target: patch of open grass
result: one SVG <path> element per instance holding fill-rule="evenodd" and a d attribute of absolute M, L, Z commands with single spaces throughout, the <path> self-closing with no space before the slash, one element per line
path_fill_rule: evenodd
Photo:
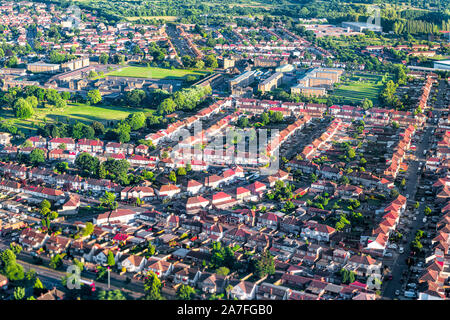
<path fill-rule="evenodd" d="M 362 73 L 360 74 L 356 74 L 352 76 L 347 80 L 341 83 L 339 83 L 337 88 L 333 90 L 332 95 L 344 98 L 344 103 L 357 104 L 364 100 L 366 98 L 372 100 L 374 104 L 378 104 L 379 95 L 385 85 L 382 81 L 383 75 L 368 74 Z"/>
<path fill-rule="evenodd" d="M 50 123 L 59 121 L 73 123 L 77 121 L 88 124 L 94 121 L 98 121 L 100 122 L 125 119 L 129 114 L 141 111 L 147 113 L 155 111 L 152 109 L 143 109 L 127 107 L 103 105 L 93 106 L 80 103 L 70 103 L 64 108 L 47 107 L 45 108 L 36 108 L 35 113 L 32 118 L 24 120 L 15 118 L 12 110 L 5 110 L 2 114 L 2 118 L 10 122 L 26 133 L 32 134 L 37 131 L 37 127 L 45 123 Z"/>
<path fill-rule="evenodd" d="M 169 69 L 153 67 L 147 67 L 130 66 L 111 72 L 106 75 L 110 76 L 131 77 L 138 77 L 154 79 L 183 79 L 190 75 L 198 76 L 202 76 L 206 74 L 206 71 L 189 70 L 181 69 Z"/>

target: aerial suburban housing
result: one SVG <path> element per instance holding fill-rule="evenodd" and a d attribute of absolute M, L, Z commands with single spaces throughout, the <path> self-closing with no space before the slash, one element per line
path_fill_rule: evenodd
<path fill-rule="evenodd" d="M 298 300 L 446 300 L 450 298 L 450 19 L 449 0 L 396 2 L 380 1 L 381 12 L 364 1 L 267 2 L 263 1 L 170 2 L 126 1 L 22 1 L 0 0 L 0 300 L 290 300 L 293 305 Z"/>

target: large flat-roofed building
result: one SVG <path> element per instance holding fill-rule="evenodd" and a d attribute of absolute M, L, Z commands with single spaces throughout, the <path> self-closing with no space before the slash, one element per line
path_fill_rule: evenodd
<path fill-rule="evenodd" d="M 82 57 L 80 58 L 74 59 L 61 64 L 61 69 L 64 70 L 68 70 L 72 71 L 87 67 L 90 65 L 90 61 L 88 57 Z"/>
<path fill-rule="evenodd" d="M 450 70 L 450 60 L 442 60 L 440 61 L 435 61 L 434 64 L 434 69 L 441 69 Z"/>
<path fill-rule="evenodd" d="M 288 63 L 288 60 L 284 58 L 276 57 L 268 58 L 270 57 L 255 57 L 254 60 L 254 66 L 257 67 L 270 68 L 274 68 Z"/>
<path fill-rule="evenodd" d="M 335 83 L 339 81 L 340 77 L 344 71 L 343 69 L 335 68 L 315 68 L 308 72 L 301 78 L 300 78 L 297 83 L 305 87 L 316 87 L 320 86 L 329 87 Z"/>
<path fill-rule="evenodd" d="M 36 62 L 27 65 L 27 70 L 33 73 L 55 73 L 59 71 L 60 69 L 60 65 L 58 64 L 53 64 L 42 62 Z"/>
<path fill-rule="evenodd" d="M 334 83 L 339 81 L 340 77 L 343 73 L 344 71 L 343 69 L 335 68 L 319 68 L 315 70 L 316 77 L 320 78 L 324 78 L 331 79 L 333 82 Z"/>
<path fill-rule="evenodd" d="M 40 85 L 39 82 L 35 81 L 18 80 L 4 79 L 2 89 L 3 91 L 7 91 L 9 88 L 18 87 L 23 88 L 27 86 L 38 86 Z"/>
<path fill-rule="evenodd" d="M 253 82 L 255 78 L 256 71 L 254 70 L 252 71 L 248 71 L 242 74 L 241 74 L 234 78 L 229 81 L 230 90 L 234 88 L 236 86 L 244 87 L 247 86 Z"/>
<path fill-rule="evenodd" d="M 309 71 L 297 80 L 298 84 L 291 88 L 291 94 L 301 94 L 309 96 L 321 96 L 326 95 L 327 89 L 332 87 L 333 84 L 338 82 L 344 70 L 339 68 L 316 68 Z"/>
<path fill-rule="evenodd" d="M 61 83 L 84 78 L 88 76 L 89 72 L 94 70 L 95 72 L 95 68 L 93 66 L 89 66 L 84 68 L 75 70 L 73 71 L 68 71 L 54 76 L 48 81 L 53 81 L 53 80 L 61 84 Z"/>
<path fill-rule="evenodd" d="M 4 68 L 0 69 L 0 75 L 7 75 L 18 76 L 22 76 L 26 75 L 26 72 L 27 70 L 23 68 Z"/>
<path fill-rule="evenodd" d="M 291 88 L 291 94 L 301 94 L 307 96 L 325 96 L 326 94 L 326 89 L 322 87 L 306 87 L 300 84 L 297 85 Z"/>
<path fill-rule="evenodd" d="M 294 65 L 290 64 L 285 64 L 280 66 L 275 69 L 276 72 L 280 72 L 285 73 L 294 71 L 295 69 Z"/>
<path fill-rule="evenodd" d="M 266 79 L 261 82 L 258 86 L 258 90 L 259 90 L 264 93 L 265 92 L 270 91 L 275 88 L 276 88 L 281 84 L 283 76 L 283 73 L 279 72 L 276 72 Z"/>
<path fill-rule="evenodd" d="M 382 32 L 382 27 L 375 24 L 371 24 L 362 22 L 342 22 L 342 27 L 347 28 L 349 28 L 354 31 L 358 32 L 362 32 L 365 30 L 369 30 L 375 32 Z"/>
<path fill-rule="evenodd" d="M 309 81 L 306 86 L 317 87 L 321 87 L 319 86 L 326 87 L 330 87 L 333 83 L 334 82 L 332 79 L 324 77 L 312 77 L 308 79 L 310 80 Z"/>
<path fill-rule="evenodd" d="M 222 61 L 223 65 L 223 69 L 227 69 L 232 68 L 235 66 L 236 60 L 233 58 L 223 58 Z"/>

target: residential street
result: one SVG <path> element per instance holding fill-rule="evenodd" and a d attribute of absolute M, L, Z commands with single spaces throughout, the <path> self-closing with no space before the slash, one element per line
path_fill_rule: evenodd
<path fill-rule="evenodd" d="M 70 290 L 66 287 L 63 287 L 61 283 L 61 278 L 66 275 L 66 272 L 52 269 L 42 265 L 36 265 L 32 257 L 29 253 L 23 252 L 18 255 L 17 260 L 24 268 L 26 273 L 29 269 L 34 269 L 43 283 L 49 288 L 55 287 L 60 290 L 65 291 Z M 134 299 L 142 298 L 144 290 L 143 282 L 132 279 L 128 284 L 126 280 L 126 276 L 119 275 L 111 272 L 110 286 L 112 291 L 117 289 L 122 291 Z M 96 276 L 95 273 L 91 272 L 83 271 L 81 280 L 95 280 Z M 109 289 L 107 284 L 99 281 L 95 281 L 96 290 L 100 289 L 105 290 Z M 67 269 L 70 264 L 68 260 L 63 260 L 64 265 L 63 269 Z M 48 258 L 42 257 L 44 261 L 44 264 L 47 264 Z"/>
<path fill-rule="evenodd" d="M 406 261 L 410 253 L 410 242 L 414 239 L 416 232 L 424 226 L 423 219 L 425 217 L 424 210 L 427 205 L 426 200 L 425 202 L 419 201 L 420 205 L 418 209 L 419 213 L 416 217 L 417 217 L 416 221 L 412 221 L 409 233 L 405 235 L 406 237 L 406 241 L 404 247 L 405 249 L 403 254 L 398 254 L 397 259 L 393 263 L 394 267 L 392 271 L 393 279 L 388 282 L 383 293 L 383 297 L 391 299 L 396 298 L 395 291 L 398 290 L 401 292 L 402 286 L 401 280 L 403 272 L 409 270 Z M 410 200 L 414 200 L 417 189 L 420 184 L 420 173 L 418 170 L 420 161 L 425 163 L 426 159 L 423 155 L 423 151 L 430 149 L 430 142 L 432 134 L 432 130 L 437 126 L 427 123 L 425 127 L 425 131 L 421 139 L 421 143 L 417 145 L 417 149 L 415 155 L 417 160 L 411 161 L 409 166 L 406 187 L 406 193 L 409 197 Z M 440 109 L 435 109 L 432 114 L 440 114 Z"/>

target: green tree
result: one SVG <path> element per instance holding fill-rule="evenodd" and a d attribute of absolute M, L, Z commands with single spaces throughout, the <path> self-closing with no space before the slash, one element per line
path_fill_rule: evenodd
<path fill-rule="evenodd" d="M 35 166 L 45 162 L 45 154 L 43 150 L 39 149 L 35 149 L 31 151 L 29 158 L 30 163 Z"/>
<path fill-rule="evenodd" d="M 13 252 L 16 255 L 20 254 L 20 252 L 24 249 L 18 244 L 14 243 L 10 243 L 10 248 Z"/>
<path fill-rule="evenodd" d="M 90 175 L 92 175 L 98 171 L 99 161 L 96 157 L 93 156 L 86 152 L 82 152 L 84 153 L 79 154 L 76 159 L 75 161 L 75 165 L 77 168 Z"/>
<path fill-rule="evenodd" d="M 356 153 L 354 149 L 350 148 L 347 150 L 347 156 L 351 159 L 353 159 L 356 155 Z"/>
<path fill-rule="evenodd" d="M 126 95 L 126 101 L 130 106 L 135 107 L 142 107 L 145 100 L 146 100 L 147 96 L 145 91 L 140 89 L 135 89 L 131 91 L 129 91 Z"/>
<path fill-rule="evenodd" d="M 185 168 L 184 167 L 180 167 L 179 169 L 178 167 L 177 174 L 179 176 L 185 176 L 187 173 Z"/>
<path fill-rule="evenodd" d="M 66 173 L 68 171 L 69 167 L 68 163 L 66 162 L 60 162 L 56 164 L 55 169 L 60 173 Z"/>
<path fill-rule="evenodd" d="M 153 256 L 154 255 L 156 251 L 156 247 L 151 243 L 149 243 L 148 246 L 148 254 L 149 256 Z"/>
<path fill-rule="evenodd" d="M 21 287 L 16 287 L 14 290 L 14 299 L 17 300 L 23 300 L 25 297 L 25 288 Z"/>
<path fill-rule="evenodd" d="M 88 236 L 92 234 L 94 230 L 94 226 L 92 222 L 86 222 L 85 226 L 82 231 L 81 233 L 83 237 Z"/>
<path fill-rule="evenodd" d="M 177 179 L 175 171 L 171 171 L 169 174 L 168 178 L 169 180 L 170 181 L 174 183 L 176 183 Z"/>
<path fill-rule="evenodd" d="M 129 124 L 132 130 L 136 130 L 140 129 L 144 127 L 146 123 L 146 118 L 143 112 L 137 112 L 132 114 L 129 120 Z"/>
<path fill-rule="evenodd" d="M 94 89 L 89 91 L 88 91 L 87 95 L 88 101 L 89 103 L 94 105 L 99 103 L 102 101 L 102 97 L 100 92 L 98 89 Z"/>
<path fill-rule="evenodd" d="M 15 56 L 10 57 L 6 62 L 6 66 L 9 68 L 12 68 L 17 66 L 18 64 L 18 60 L 17 56 L 13 55 Z"/>
<path fill-rule="evenodd" d="M 99 291 L 98 296 L 98 300 L 127 300 L 124 294 L 119 290 L 118 289 L 111 291 L 107 291 L 103 290 Z"/>
<path fill-rule="evenodd" d="M 362 103 L 362 108 L 365 110 L 369 109 L 373 107 L 373 103 L 372 100 L 368 99 L 369 98 L 364 98 L 363 102 Z"/>
<path fill-rule="evenodd" d="M 107 261 L 107 265 L 111 267 L 112 267 L 116 264 L 115 262 L 114 255 L 112 251 L 109 251 L 108 254 Z"/>
<path fill-rule="evenodd" d="M 105 133 L 105 129 L 104 125 L 101 122 L 95 121 L 91 124 L 92 129 L 94 129 L 95 136 L 97 137 L 102 135 Z"/>
<path fill-rule="evenodd" d="M 216 269 L 216 273 L 217 275 L 226 276 L 230 273 L 230 270 L 226 267 L 218 267 L 220 268 Z"/>
<path fill-rule="evenodd" d="M 109 59 L 109 57 L 106 53 L 102 53 L 99 57 L 99 62 L 102 64 L 107 64 Z"/>
<path fill-rule="evenodd" d="M 159 279 L 156 275 L 155 273 L 150 271 L 147 275 L 144 280 L 144 284 L 145 298 L 147 300 L 162 300 L 161 291 L 161 283 Z"/>
<path fill-rule="evenodd" d="M 34 295 L 39 296 L 44 292 L 46 288 L 45 287 L 42 283 L 40 279 L 38 278 L 36 278 L 33 287 L 33 291 Z"/>
<path fill-rule="evenodd" d="M 36 108 L 38 105 L 38 100 L 35 96 L 31 95 L 32 96 L 28 96 L 25 100 L 29 103 L 32 108 Z"/>
<path fill-rule="evenodd" d="M 176 105 L 173 99 L 169 98 L 167 98 L 158 106 L 157 111 L 159 115 L 164 115 L 169 114 L 175 111 L 176 107 Z"/>
<path fill-rule="evenodd" d="M 50 259 L 49 265 L 50 267 L 56 270 L 62 266 L 63 262 L 61 255 L 58 254 L 54 256 Z"/>
<path fill-rule="evenodd" d="M 20 119 L 27 119 L 31 117 L 34 113 L 34 110 L 30 103 L 26 100 L 22 98 L 19 98 L 14 104 L 13 108 L 15 112 L 16 117 Z"/>
<path fill-rule="evenodd" d="M 80 139 L 84 138 L 89 139 L 93 139 L 95 136 L 95 131 L 92 127 L 79 122 L 72 127 L 71 134 L 72 138 L 76 139 Z"/>
<path fill-rule="evenodd" d="M 113 193 L 112 193 L 105 191 L 105 194 L 99 199 L 100 201 L 101 206 L 102 206 L 110 210 L 110 213 L 118 207 L 118 204 L 116 200 L 116 195 Z"/>
<path fill-rule="evenodd" d="M 271 275 L 275 273 L 274 257 L 267 251 L 264 251 L 264 252 L 261 256 L 257 261 L 255 267 L 255 275 L 260 278 L 261 278 L 267 275 Z"/>
<path fill-rule="evenodd" d="M 218 68 L 218 63 L 217 58 L 213 55 L 207 55 L 205 58 L 205 66 L 209 68 L 214 68 L 212 69 Z"/>
<path fill-rule="evenodd" d="M 179 300 L 191 300 L 192 298 L 195 294 L 195 289 L 190 286 L 182 284 L 177 290 L 176 295 Z"/>

